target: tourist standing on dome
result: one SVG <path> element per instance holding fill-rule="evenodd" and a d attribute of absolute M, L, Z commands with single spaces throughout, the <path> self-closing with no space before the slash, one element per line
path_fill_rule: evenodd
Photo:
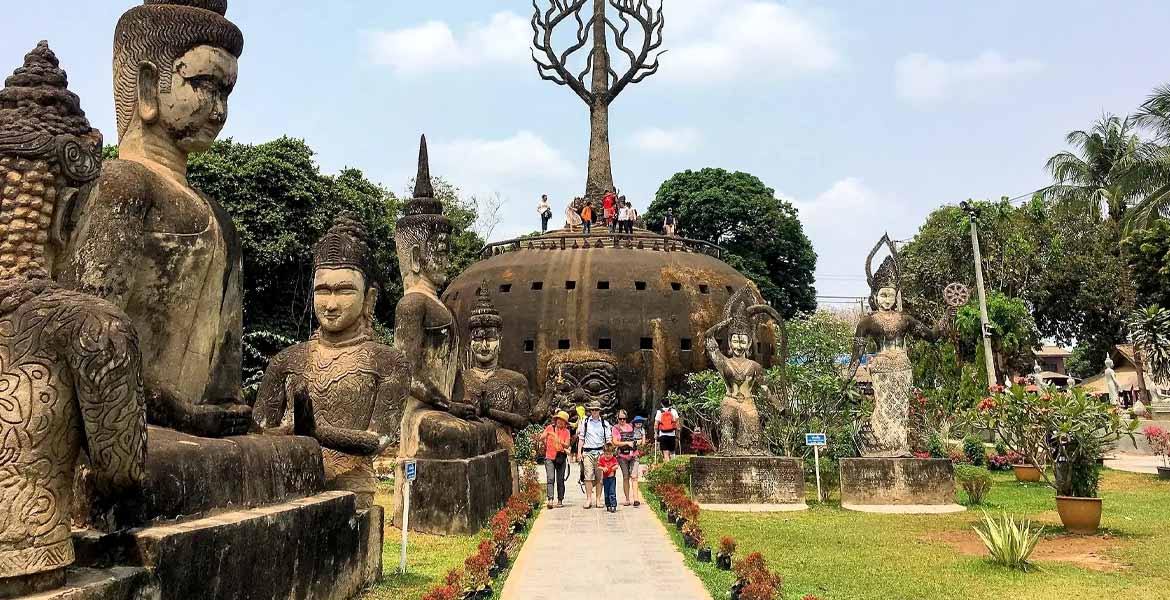
<path fill-rule="evenodd" d="M 585 205 L 582 209 L 581 215 L 583 224 L 584 232 L 585 236 L 590 236 L 593 222 L 593 209 L 591 201 L 586 201 Z"/>
<path fill-rule="evenodd" d="M 667 236 L 672 237 L 676 235 L 677 227 L 677 219 L 673 212 L 673 208 L 668 208 L 668 212 L 664 219 L 664 234 Z"/>
<path fill-rule="evenodd" d="M 546 233 L 547 231 L 549 220 L 551 219 L 552 213 L 551 207 L 548 201 L 547 194 L 543 194 L 537 208 L 539 214 L 541 218 L 542 233 Z"/>
<path fill-rule="evenodd" d="M 608 228 L 611 234 L 613 234 L 615 229 L 616 202 L 613 193 L 607 193 L 603 200 L 603 216 L 605 224 Z"/>

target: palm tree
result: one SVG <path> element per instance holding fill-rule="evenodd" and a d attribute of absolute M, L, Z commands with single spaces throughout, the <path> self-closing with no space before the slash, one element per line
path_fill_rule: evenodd
<path fill-rule="evenodd" d="M 1153 379 L 1158 382 L 1170 380 L 1170 310 L 1156 306 L 1151 306 L 1133 312 L 1127 320 L 1127 326 L 1135 348 L 1135 355 L 1141 359 Z"/>
<path fill-rule="evenodd" d="M 1153 134 L 1153 142 L 1146 144 L 1144 161 L 1147 165 L 1150 181 L 1147 186 L 1149 190 L 1145 197 L 1134 206 L 1132 212 L 1126 216 L 1125 225 L 1127 230 L 1146 227 L 1150 221 L 1159 218 L 1170 218 L 1170 85 L 1164 85 L 1156 89 L 1133 117 L 1135 124 Z"/>
<path fill-rule="evenodd" d="M 1044 198 L 1071 205 L 1100 219 L 1102 206 L 1107 207 L 1107 219 L 1119 224 L 1131 203 L 1142 198 L 1148 186 L 1149 158 L 1151 151 L 1136 133 L 1137 125 L 1132 117 L 1121 118 L 1115 115 L 1105 114 L 1087 131 L 1078 130 L 1069 133 L 1065 140 L 1075 150 L 1061 152 L 1051 157 L 1045 167 L 1054 179 L 1054 184 L 1038 191 Z"/>

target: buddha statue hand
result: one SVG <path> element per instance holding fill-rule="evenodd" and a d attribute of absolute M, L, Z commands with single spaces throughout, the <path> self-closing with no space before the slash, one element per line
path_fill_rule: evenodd
<path fill-rule="evenodd" d="M 246 405 L 237 404 L 233 399 L 215 404 L 191 405 L 182 417 L 184 424 L 183 431 L 202 437 L 224 437 L 246 435 L 250 430 L 252 423 L 252 408 Z"/>
<path fill-rule="evenodd" d="M 457 403 L 451 403 L 449 407 L 449 413 L 457 417 L 467 420 L 479 420 L 478 415 L 478 407 L 467 404 L 455 402 Z"/>

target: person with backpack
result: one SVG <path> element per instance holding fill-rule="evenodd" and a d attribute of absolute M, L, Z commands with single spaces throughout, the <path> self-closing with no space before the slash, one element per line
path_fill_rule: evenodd
<path fill-rule="evenodd" d="M 640 497 L 638 488 L 640 447 L 644 440 L 644 432 L 641 424 L 646 420 L 640 416 L 636 417 L 632 423 L 627 421 L 627 412 L 623 408 L 617 412 L 617 422 L 614 426 L 612 436 L 618 452 L 618 463 L 623 475 L 623 488 L 624 506 L 631 506 L 631 487 L 633 491 L 633 506 L 641 506 Z"/>
<path fill-rule="evenodd" d="M 587 408 L 589 415 L 579 427 L 578 434 L 580 445 L 578 459 L 582 464 L 582 469 L 585 485 L 586 504 L 583 508 L 588 509 L 593 508 L 595 496 L 599 507 L 603 499 L 601 473 L 598 467 L 598 461 L 603 453 L 606 444 L 612 442 L 612 425 L 603 419 L 601 415 L 601 405 L 597 402 L 591 402 Z"/>
<path fill-rule="evenodd" d="M 673 208 L 668 208 L 668 212 L 664 218 L 664 234 L 667 236 L 672 237 L 676 235 L 677 227 L 677 220 L 673 212 Z"/>
<path fill-rule="evenodd" d="M 677 410 L 671 407 L 669 399 L 663 399 L 663 405 L 655 414 L 654 426 L 656 439 L 666 461 L 670 460 L 676 452 L 678 433 L 682 426 L 682 422 Z"/>
<path fill-rule="evenodd" d="M 568 426 L 569 414 L 563 410 L 555 415 L 552 424 L 548 425 L 541 436 L 545 446 L 545 463 L 547 494 L 547 507 L 551 509 L 554 505 L 554 485 L 556 493 L 556 507 L 562 507 L 565 493 L 565 482 L 571 436 Z"/>

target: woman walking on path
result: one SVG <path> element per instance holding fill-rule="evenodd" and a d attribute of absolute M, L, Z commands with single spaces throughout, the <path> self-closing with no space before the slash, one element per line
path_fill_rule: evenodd
<path fill-rule="evenodd" d="M 548 224 L 552 214 L 550 203 L 549 205 L 547 195 L 542 195 L 541 199 L 538 205 L 537 209 L 541 219 L 542 234 L 543 233 L 547 232 Z"/>
<path fill-rule="evenodd" d="M 617 423 L 614 427 L 612 438 L 618 449 L 618 464 L 623 474 L 623 506 L 631 506 L 631 487 L 633 491 L 633 506 L 640 506 L 640 491 L 638 487 L 640 447 L 644 439 L 644 433 L 642 429 L 643 417 L 636 417 L 632 423 L 627 421 L 627 412 L 623 409 L 617 412 Z"/>
<path fill-rule="evenodd" d="M 568 455 L 570 448 L 571 435 L 568 426 L 568 413 L 561 411 L 555 415 L 552 424 L 546 427 L 542 436 L 545 446 L 545 463 L 548 508 L 553 508 L 554 494 L 554 482 L 556 494 L 556 507 L 562 507 L 565 494 L 565 475 L 568 464 Z"/>

